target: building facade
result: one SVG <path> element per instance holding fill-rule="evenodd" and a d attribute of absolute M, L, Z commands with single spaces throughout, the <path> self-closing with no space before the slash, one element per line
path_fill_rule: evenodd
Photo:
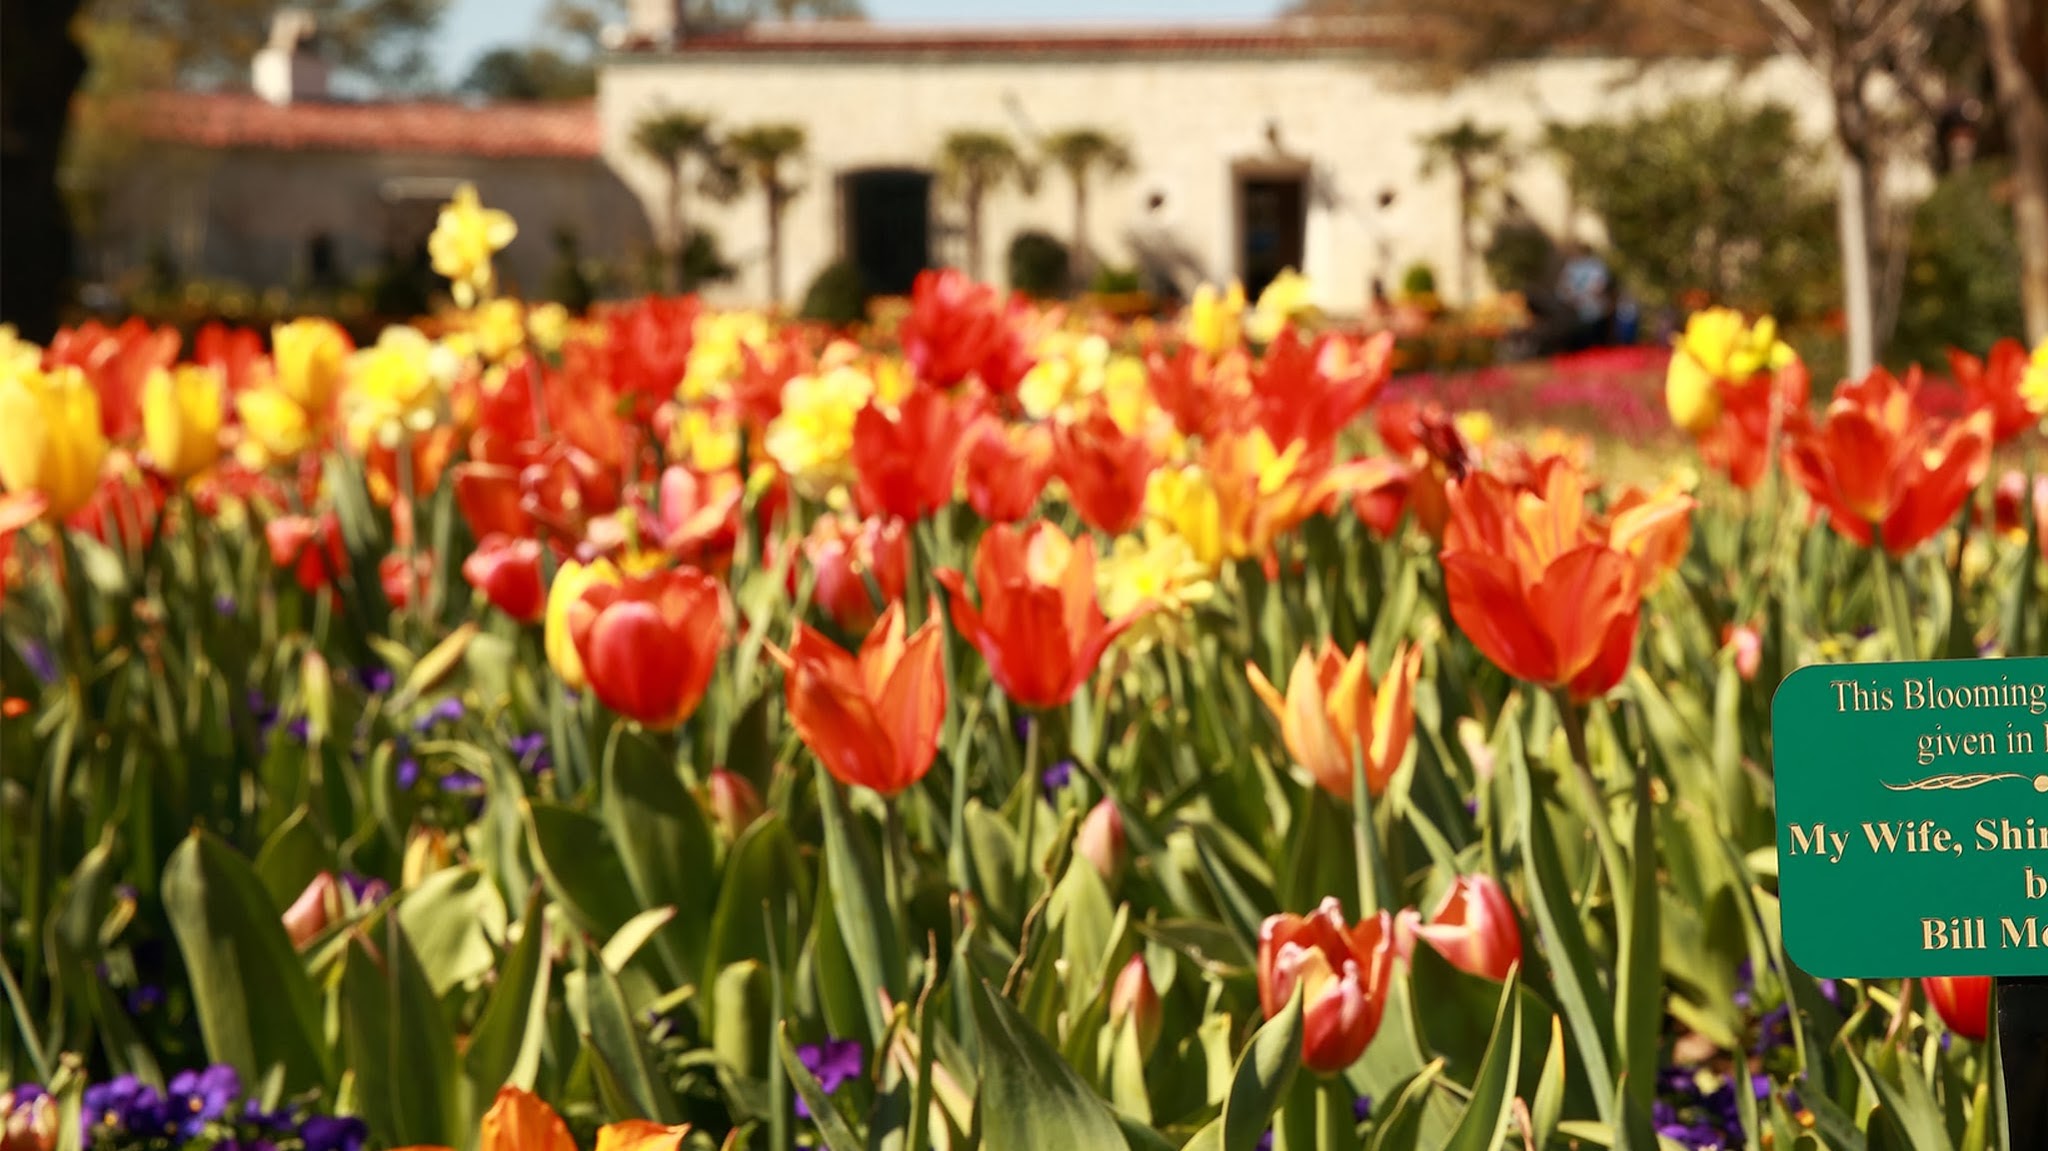
<path fill-rule="evenodd" d="M 1493 70 L 1447 90 L 1425 85 L 1404 61 L 1415 46 L 1373 27 L 1289 22 L 1246 26 L 998 31 L 796 23 L 681 37 L 671 29 L 635 29 L 601 65 L 598 104 L 604 158 L 659 220 L 666 184 L 660 169 L 632 148 L 633 125 L 662 109 L 708 112 L 720 129 L 784 122 L 804 127 L 809 145 L 783 225 L 787 307 L 822 268 L 843 258 L 861 268 L 872 288 L 899 291 L 908 269 L 963 260 L 962 207 L 935 183 L 934 160 L 947 133 L 967 128 L 1004 132 L 1028 151 L 1031 141 L 1071 127 L 1097 128 L 1124 141 L 1134 162 L 1125 176 L 1096 178 L 1090 190 L 1086 242 L 1096 261 L 1184 291 L 1203 280 L 1261 283 L 1286 266 L 1312 279 L 1325 309 L 1356 313 L 1368 304 L 1376 280 L 1392 292 L 1410 265 L 1429 264 L 1444 296 L 1487 294 L 1483 270 L 1460 277 L 1458 197 L 1448 171 L 1424 177 L 1421 138 L 1466 121 L 1505 132 L 1522 153 L 1509 182 L 1520 206 L 1555 236 L 1599 237 L 1572 215 L 1562 175 L 1534 146 L 1544 124 L 1610 118 L 1686 95 L 1727 92 L 1794 105 L 1817 136 L 1826 130 L 1827 103 L 1809 71 L 1787 59 L 1746 67 L 1729 60 L 1640 61 L 1565 55 Z M 985 275 L 1003 281 L 1003 255 L 1014 235 L 1036 229 L 1069 241 L 1075 228 L 1070 184 L 1057 170 L 1045 170 L 1034 195 L 1005 187 L 984 203 Z M 766 211 L 755 193 L 725 205 L 692 202 L 691 218 L 712 227 L 741 275 L 711 294 L 754 304 L 766 298 Z"/>

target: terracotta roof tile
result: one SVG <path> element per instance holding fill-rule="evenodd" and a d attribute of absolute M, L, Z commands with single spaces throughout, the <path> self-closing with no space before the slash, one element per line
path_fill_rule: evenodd
<path fill-rule="evenodd" d="M 601 136 L 594 101 L 533 104 L 504 103 L 473 106 L 443 101 L 377 102 L 310 101 L 275 106 L 250 93 L 156 92 L 112 110 L 113 117 L 147 139 L 186 144 L 206 149 L 309 150 L 517 157 L 596 158 L 600 153 Z"/>

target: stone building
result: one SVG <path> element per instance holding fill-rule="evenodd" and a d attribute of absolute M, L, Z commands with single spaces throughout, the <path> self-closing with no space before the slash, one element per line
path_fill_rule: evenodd
<path fill-rule="evenodd" d="M 154 260 L 168 260 L 180 278 L 228 281 L 254 290 L 354 285 L 384 268 L 418 268 L 439 207 L 462 181 L 475 183 L 485 204 L 513 212 L 521 232 L 499 262 L 501 274 L 513 290 L 540 293 L 557 258 L 557 231 L 570 232 L 582 257 L 633 270 L 652 244 L 638 201 L 600 157 L 600 124 L 595 103 L 469 105 L 446 101 L 355 101 L 333 98 L 311 28 L 282 13 L 271 43 L 254 60 L 250 92 L 162 92 L 109 111 L 114 129 L 131 142 L 125 178 L 111 181 L 79 268 L 84 279 L 111 283 Z"/>
<path fill-rule="evenodd" d="M 1255 287 L 1288 265 L 1306 271 L 1330 311 L 1360 311 L 1376 278 L 1392 290 L 1411 264 L 1431 264 L 1445 295 L 1456 296 L 1459 210 L 1449 174 L 1423 179 L 1420 137 L 1466 121 L 1504 130 L 1526 150 L 1511 179 L 1517 202 L 1555 235 L 1580 231 L 1558 170 L 1531 146 L 1545 122 L 1607 118 L 1685 94 L 1732 90 L 1791 103 L 1823 134 L 1828 106 L 1811 75 L 1789 59 L 1744 68 L 1730 60 L 1641 61 L 1565 54 L 1495 70 L 1446 90 L 1423 85 L 1405 62 L 1416 45 L 1380 26 L 1297 23 L 1126 28 L 922 29 L 883 25 L 792 24 L 679 35 L 664 0 L 635 0 L 635 27 L 620 29 L 600 70 L 598 105 L 604 158 L 659 218 L 665 184 L 658 169 L 631 147 L 633 125 L 658 109 L 709 112 L 722 129 L 781 122 L 803 126 L 809 146 L 784 223 L 784 281 L 792 298 L 826 265 L 843 258 L 860 267 L 874 288 L 899 291 L 918 267 L 962 260 L 961 209 L 935 186 L 932 167 L 943 137 L 958 128 L 1002 131 L 1021 144 L 1076 125 L 1105 130 L 1127 142 L 1135 164 L 1129 174 L 1092 188 L 1087 243 L 1101 263 L 1149 272 L 1186 290 L 1198 280 L 1241 278 Z M 1071 193 L 1063 175 L 1048 170 L 1034 196 L 1006 188 L 984 205 L 987 274 L 1000 280 L 1008 242 L 1026 228 L 1067 239 L 1072 231 Z M 765 212 L 756 193 L 724 206 L 693 202 L 692 219 L 712 226 L 742 275 L 713 294 L 755 303 L 766 297 Z M 1470 294 L 1489 291 L 1479 270 Z"/>

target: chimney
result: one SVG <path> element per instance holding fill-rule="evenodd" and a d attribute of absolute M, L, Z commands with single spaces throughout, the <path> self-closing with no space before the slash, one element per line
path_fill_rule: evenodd
<path fill-rule="evenodd" d="M 317 20 L 313 13 L 304 9 L 285 8 L 274 16 L 269 42 L 255 54 L 252 64 L 252 88 L 258 96 L 270 104 L 284 106 L 299 100 L 320 100 L 328 96 L 329 64 L 318 52 Z"/>

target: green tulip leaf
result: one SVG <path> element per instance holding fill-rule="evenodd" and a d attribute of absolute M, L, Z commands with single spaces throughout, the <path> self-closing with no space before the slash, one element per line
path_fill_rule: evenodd
<path fill-rule="evenodd" d="M 685 788 L 669 755 L 646 735 L 629 732 L 622 723 L 615 728 L 603 762 L 603 822 L 617 848 L 632 890 L 642 908 L 669 907 L 676 910 L 672 920 L 653 939 L 673 978 L 687 984 L 701 981 L 713 906 L 704 893 L 717 888 L 713 831 L 696 798 Z"/>
<path fill-rule="evenodd" d="M 1127 1146 L 1111 1107 L 1094 1093 L 1048 1041 L 1005 1000 L 977 979 L 967 983 L 981 1051 L 982 1084 L 976 1115 L 984 1151 L 1043 1151 L 1048 1148 L 1098 1148 L 1113 1151 Z"/>
<path fill-rule="evenodd" d="M 1503 988 L 1493 1036 L 1478 1075 L 1472 1085 L 1471 1102 L 1444 1151 L 1499 1151 L 1505 1144 L 1518 1084 L 1522 1042 L 1522 1019 L 1518 974 L 1511 974 Z"/>
<path fill-rule="evenodd" d="M 497 978 L 463 1057 L 473 1099 L 488 1100 L 505 1084 L 532 1091 L 545 1036 L 552 956 L 547 944 L 546 902 L 538 888 L 530 896 L 519 925 L 519 938 L 498 969 Z"/>
<path fill-rule="evenodd" d="M 1222 1115 L 1224 1151 L 1252 1151 L 1288 1092 L 1301 1067 L 1304 1026 L 1304 982 L 1298 980 L 1286 1006 L 1257 1030 L 1234 1069 L 1230 1090 L 1224 1102 Z"/>

